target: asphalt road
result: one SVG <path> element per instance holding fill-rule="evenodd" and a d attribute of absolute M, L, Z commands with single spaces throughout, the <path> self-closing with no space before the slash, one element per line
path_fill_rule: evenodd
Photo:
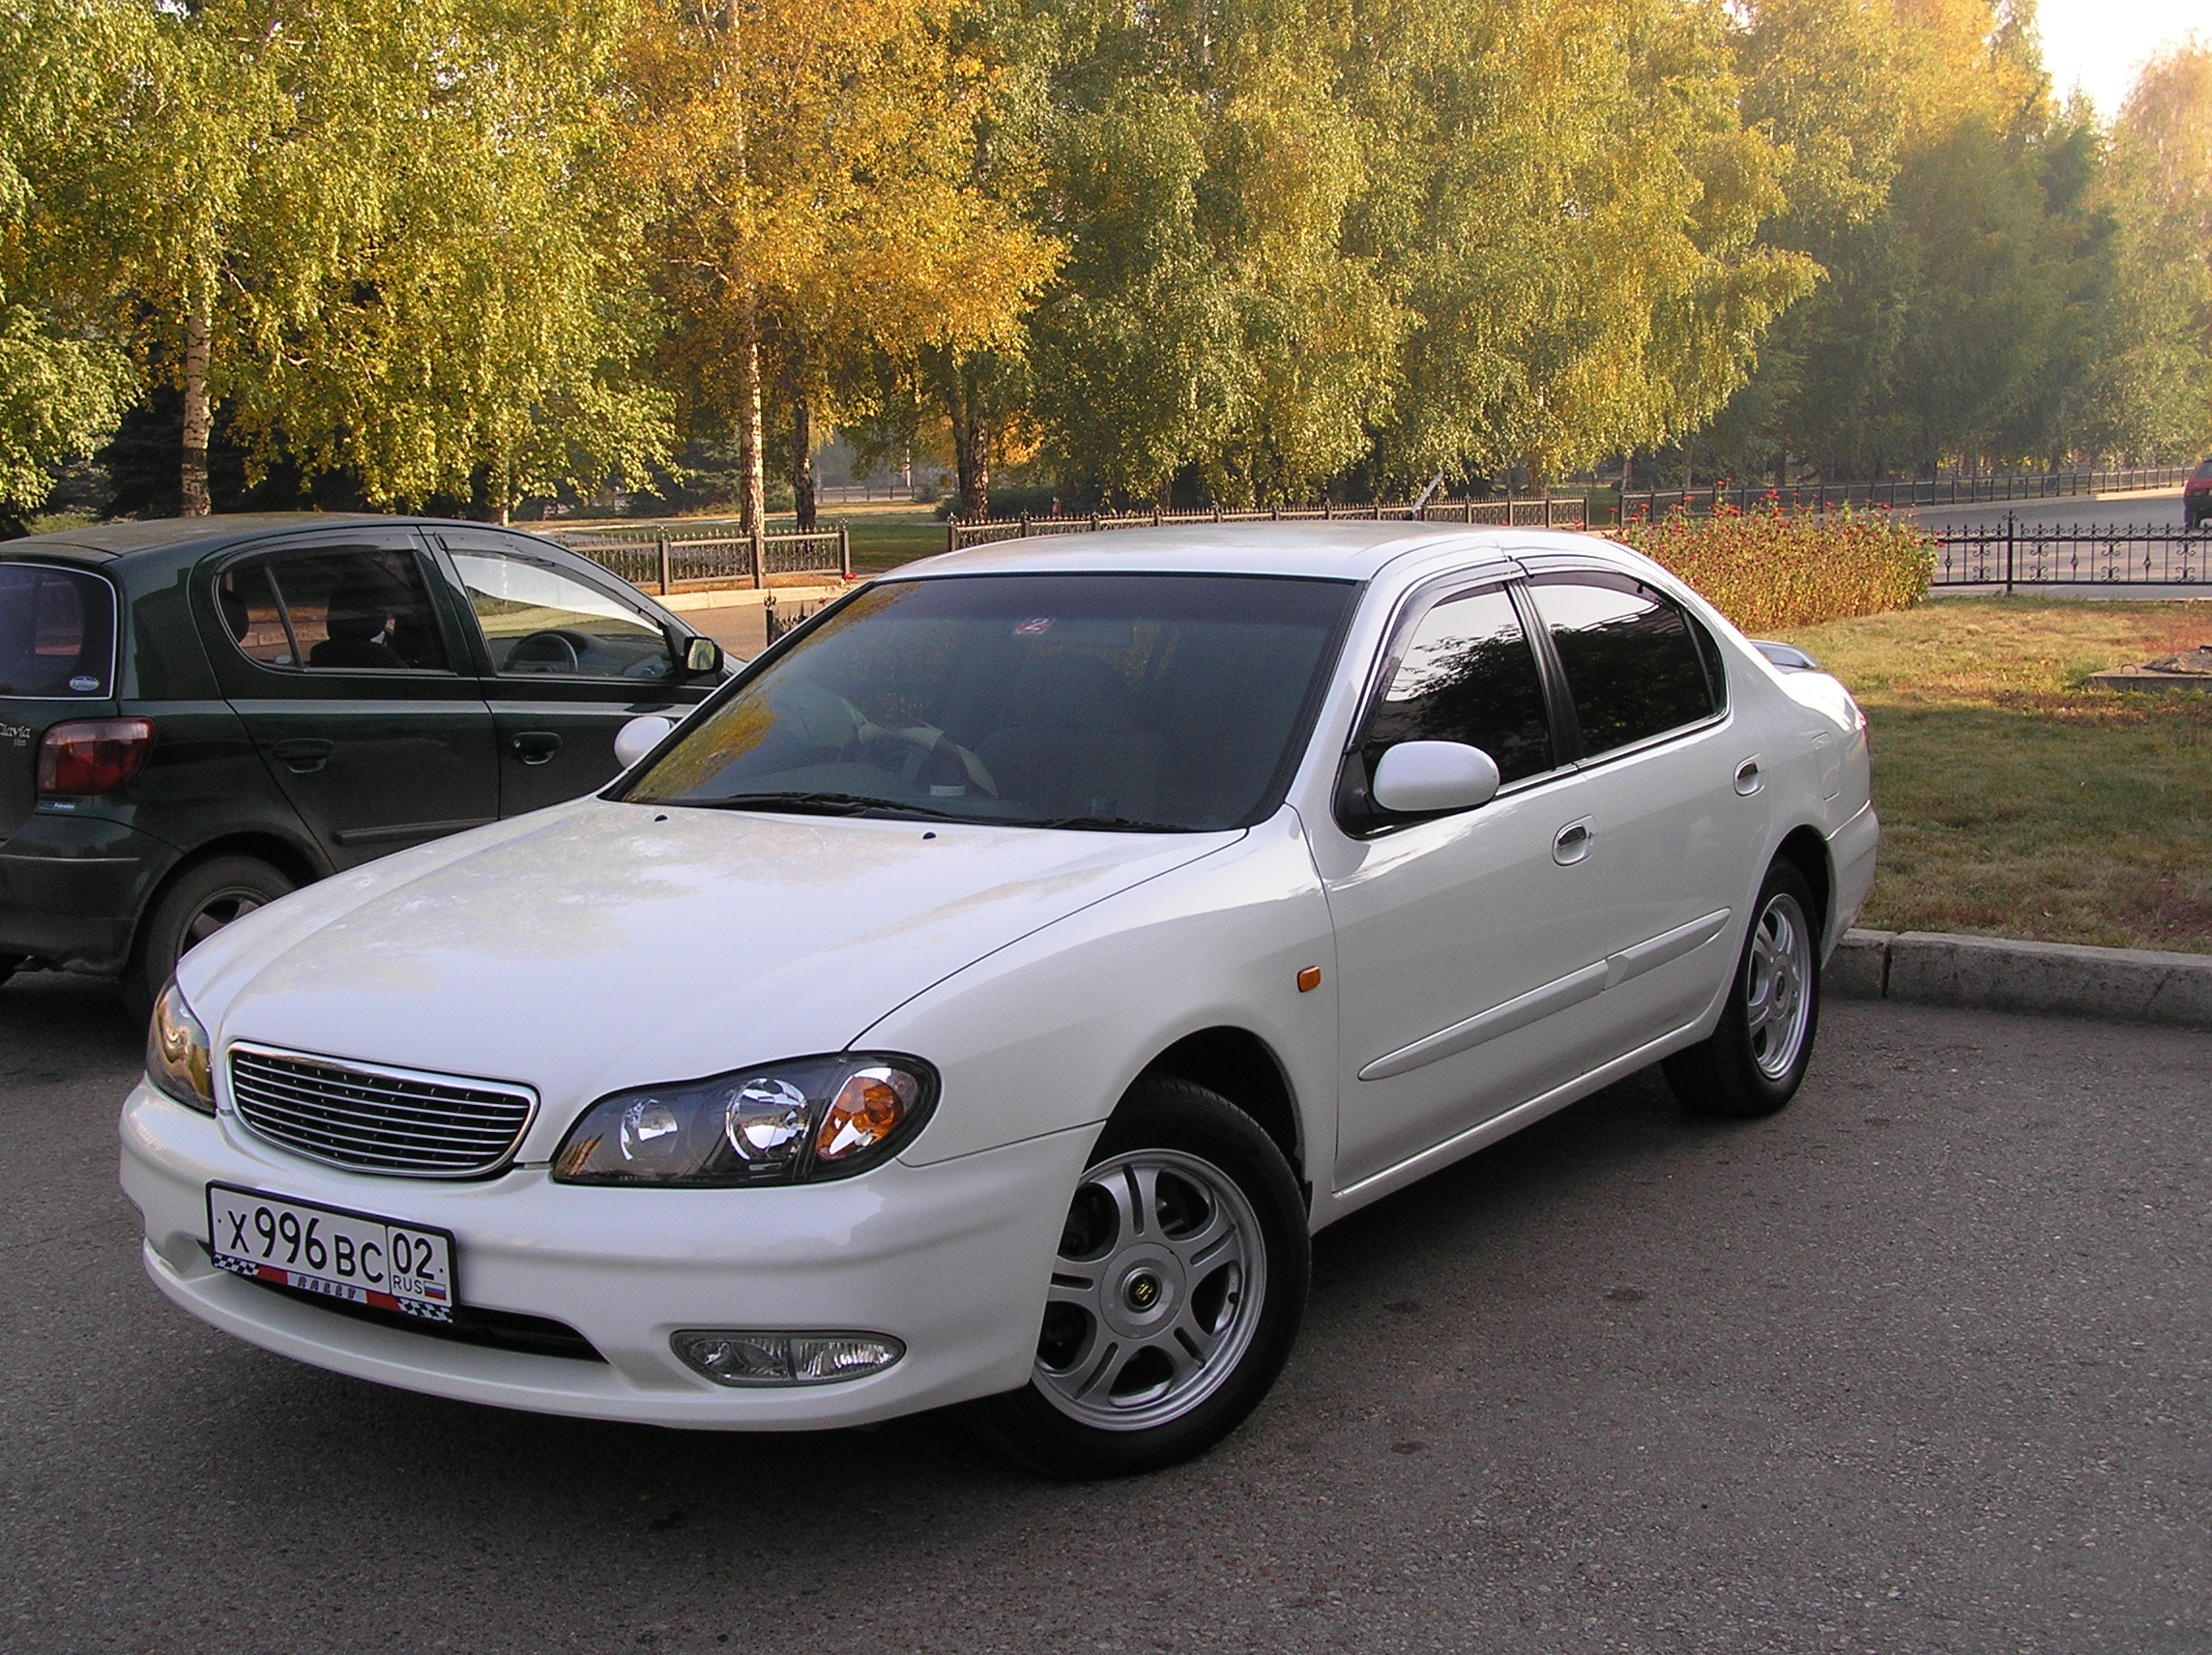
<path fill-rule="evenodd" d="M 2020 527 L 2072 531 L 2113 526 L 2180 530 L 2185 526 L 2181 491 L 2178 487 L 2165 491 L 2103 497 L 2061 497 L 2052 499 L 1920 508 L 1908 513 L 1923 527 L 1933 532 L 1985 528 L 2003 529 L 2010 511 Z"/>
<path fill-rule="evenodd" d="M 1276 1393 L 1243 1432 L 1198 1465 L 1113 1486 L 1045 1485 L 1003 1466 L 943 1416 L 831 1437 L 706 1437 L 483 1411 L 321 1374 L 232 1342 L 172 1311 L 140 1277 L 133 1216 L 115 1188 L 112 1118 L 138 1044 L 101 992 L 46 977 L 0 990 L 0 1107 L 16 1161 L 1 1220 L 0 1644 L 10 1650 L 884 1650 L 2201 1651 L 2212 1647 L 2212 1042 L 2197 1034 L 1864 1004 L 1832 1004 L 1812 1084 L 1781 1118 L 1738 1126 L 1685 1119 L 1649 1076 L 1622 1085 L 1325 1233 L 1305 1340 Z"/>

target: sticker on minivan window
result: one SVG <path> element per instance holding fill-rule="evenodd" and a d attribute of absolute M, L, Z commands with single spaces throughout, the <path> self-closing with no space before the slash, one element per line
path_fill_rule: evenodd
<path fill-rule="evenodd" d="M 1041 634 L 1049 630 L 1055 624 L 1052 617 L 1034 617 L 1023 621 L 1015 626 L 1014 633 L 1018 636 L 1033 636 Z"/>
<path fill-rule="evenodd" d="M 100 689 L 99 678 L 79 675 L 69 680 L 69 686 L 73 692 L 91 692 Z"/>

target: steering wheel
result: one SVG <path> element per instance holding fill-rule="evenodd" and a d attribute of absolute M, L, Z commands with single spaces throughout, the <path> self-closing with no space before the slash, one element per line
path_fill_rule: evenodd
<path fill-rule="evenodd" d="M 974 751 L 947 738 L 943 731 L 927 724 L 894 729 L 863 720 L 855 732 L 854 744 L 861 749 L 890 741 L 905 743 L 911 750 L 895 768 L 905 780 L 928 784 L 927 772 L 934 765 L 942 773 L 946 768 L 940 761 L 948 758 L 956 762 L 948 783 L 964 789 L 972 785 L 989 798 L 999 798 L 998 784 Z"/>
<path fill-rule="evenodd" d="M 510 669 L 519 665 L 548 667 L 556 671 L 574 673 L 581 670 L 581 651 L 590 647 L 590 642 L 571 632 L 560 629 L 548 628 L 529 634 L 518 640 L 509 652 L 505 664 Z"/>

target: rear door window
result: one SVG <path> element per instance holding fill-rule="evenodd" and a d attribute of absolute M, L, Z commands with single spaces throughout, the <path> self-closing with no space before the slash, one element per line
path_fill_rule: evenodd
<path fill-rule="evenodd" d="M 1530 583 L 1531 594 L 1565 676 L 1585 757 L 1593 757 L 1712 717 L 1726 701 L 1716 678 L 1719 660 L 1694 621 L 1674 600 L 1630 577 L 1594 573 L 1540 577 Z"/>
<path fill-rule="evenodd" d="M 1474 745 L 1490 755 L 1506 784 L 1555 769 L 1557 763 L 1541 676 L 1529 643 L 1510 596 L 1501 586 L 1493 586 L 1441 600 L 1424 614 L 1404 643 L 1384 691 L 1370 715 L 1361 749 L 1369 775 L 1388 746 L 1410 740 L 1447 740 Z"/>
<path fill-rule="evenodd" d="M 339 546 L 282 552 L 229 567 L 218 578 L 217 600 L 223 624 L 241 652 L 265 666 L 310 672 L 445 672 L 451 669 L 444 637 L 416 553 L 393 546 Z"/>
<path fill-rule="evenodd" d="M 102 699 L 113 694 L 115 602 L 113 589 L 101 577 L 82 571 L 24 563 L 0 563 L 0 696 L 15 698 Z"/>

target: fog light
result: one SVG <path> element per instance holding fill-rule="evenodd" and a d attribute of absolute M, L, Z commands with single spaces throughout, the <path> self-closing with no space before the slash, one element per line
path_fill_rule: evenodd
<path fill-rule="evenodd" d="M 675 1353 L 691 1368 L 720 1385 L 742 1386 L 821 1384 L 860 1378 L 888 1368 L 902 1357 L 906 1347 L 892 1336 L 856 1332 L 785 1332 L 743 1330 L 695 1330 L 674 1333 L 671 1343 Z"/>

